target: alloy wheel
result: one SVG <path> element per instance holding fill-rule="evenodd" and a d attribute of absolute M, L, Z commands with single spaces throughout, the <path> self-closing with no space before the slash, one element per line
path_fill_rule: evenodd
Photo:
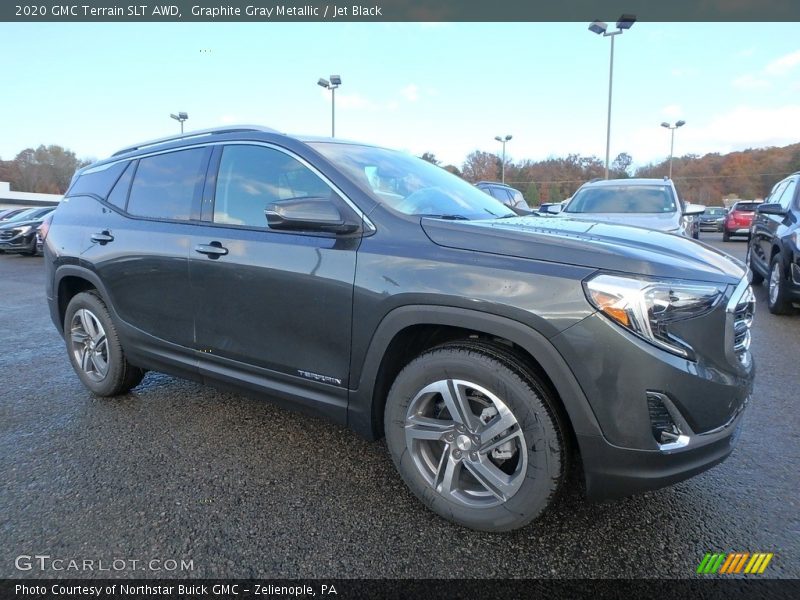
<path fill-rule="evenodd" d="M 774 261 L 770 274 L 769 283 L 769 298 L 770 304 L 775 305 L 777 302 L 780 290 L 781 274 L 779 261 Z"/>
<path fill-rule="evenodd" d="M 431 383 L 418 392 L 408 407 L 405 422 L 406 447 L 417 469 L 438 493 L 457 503 L 469 508 L 484 508 L 505 503 L 521 488 L 526 476 L 528 456 L 523 434 L 517 419 L 505 402 L 492 392 L 472 382 L 452 378 Z"/>
<path fill-rule="evenodd" d="M 109 367 L 108 343 L 105 331 L 96 315 L 87 309 L 79 309 L 72 317 L 70 328 L 70 337 L 72 354 L 75 362 L 86 375 L 94 381 L 102 381 L 108 373 Z"/>

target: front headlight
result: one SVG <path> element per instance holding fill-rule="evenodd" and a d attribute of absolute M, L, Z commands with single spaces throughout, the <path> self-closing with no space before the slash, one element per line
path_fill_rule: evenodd
<path fill-rule="evenodd" d="M 15 228 L 14 232 L 15 231 L 17 235 L 25 235 L 29 233 L 33 228 L 32 226 L 28 225 L 29 226 L 24 226 L 19 228 Z"/>
<path fill-rule="evenodd" d="M 603 314 L 619 325 L 658 347 L 693 361 L 695 356 L 691 346 L 670 332 L 670 324 L 704 315 L 713 310 L 724 296 L 726 286 L 677 280 L 662 280 L 621 276 L 600 273 L 584 282 L 584 288 L 588 301 Z"/>

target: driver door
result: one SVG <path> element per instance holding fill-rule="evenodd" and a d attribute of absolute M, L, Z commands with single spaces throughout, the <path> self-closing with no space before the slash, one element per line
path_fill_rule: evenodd
<path fill-rule="evenodd" d="M 277 147 L 249 144 L 230 144 L 217 149 L 211 167 L 212 173 L 204 195 L 203 226 L 199 227 L 190 249 L 189 273 L 195 305 L 195 344 L 210 360 L 225 366 L 289 375 L 347 388 L 349 370 L 353 290 L 357 250 L 361 236 L 338 236 L 334 234 L 276 231 L 268 228 L 264 209 L 269 204 L 286 198 L 329 196 L 335 192 L 321 176 L 300 160 Z"/>

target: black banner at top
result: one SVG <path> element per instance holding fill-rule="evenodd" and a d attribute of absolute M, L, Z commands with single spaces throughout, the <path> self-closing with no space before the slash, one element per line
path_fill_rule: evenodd
<path fill-rule="evenodd" d="M 604 20 L 614 23 L 622 14 L 633 14 L 641 21 L 723 21 L 736 22 L 800 21 L 800 2 L 796 0 L 465 0 L 309 0 L 304 1 L 280 0 L 224 0 L 217 2 L 190 0 L 168 0 L 163 3 L 139 0 L 137 5 L 130 0 L 70 1 L 36 0 L 4 0 L 0 5 L 0 21 L 12 22 L 317 22 L 515 22 Z"/>

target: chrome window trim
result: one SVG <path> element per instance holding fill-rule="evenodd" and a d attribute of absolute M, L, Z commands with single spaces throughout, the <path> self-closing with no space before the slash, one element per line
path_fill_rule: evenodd
<path fill-rule="evenodd" d="M 142 159 L 164 154 L 199 148 L 203 148 L 215 146 L 238 145 L 245 145 L 260 146 L 276 150 L 298 161 L 325 182 L 362 220 L 365 235 L 373 233 L 378 230 L 366 213 L 359 208 L 342 190 L 308 161 L 291 151 L 278 145 L 272 143 L 253 140 L 223 140 L 225 141 L 203 142 L 189 144 L 175 148 L 156 150 L 133 156 L 125 156 L 83 172 L 81 175 L 106 169 L 118 163 Z M 219 226 L 225 226 L 211 221 L 197 221 L 153 218 L 131 214 L 126 211 L 121 211 L 126 215 L 131 217 L 157 221 L 187 223 L 201 223 Z M 268 230 L 266 228 L 259 228 L 259 230 Z"/>

